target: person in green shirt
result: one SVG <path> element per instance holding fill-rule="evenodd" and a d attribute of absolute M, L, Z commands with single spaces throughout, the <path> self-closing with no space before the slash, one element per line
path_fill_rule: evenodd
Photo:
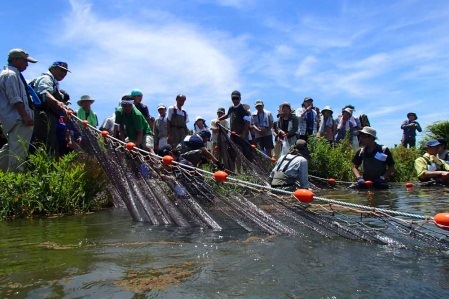
<path fill-rule="evenodd" d="M 91 96 L 87 95 L 83 95 L 79 101 L 77 103 L 80 107 L 78 111 L 77 112 L 77 116 L 82 120 L 87 120 L 89 124 L 90 125 L 94 127 L 98 127 L 98 120 L 97 116 L 93 110 L 91 108 L 92 103 L 93 104 L 94 100 L 89 97 Z"/>
<path fill-rule="evenodd" d="M 119 126 L 120 133 L 119 136 L 122 141 L 135 143 L 137 147 L 150 152 L 153 152 L 154 142 L 151 129 L 148 123 L 142 113 L 133 105 L 134 101 L 131 96 L 127 95 L 122 97 L 121 104 L 121 108 L 118 108 L 115 113 L 116 117 L 115 121 Z"/>

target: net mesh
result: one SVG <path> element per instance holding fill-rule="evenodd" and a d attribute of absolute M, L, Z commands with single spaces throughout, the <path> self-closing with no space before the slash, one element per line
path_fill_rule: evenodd
<path fill-rule="evenodd" d="M 448 235 L 424 220 L 420 223 L 383 214 L 339 207 L 335 205 L 303 204 L 287 196 L 280 196 L 264 189 L 253 188 L 236 183 L 234 192 L 215 182 L 210 176 L 204 176 L 199 172 L 177 164 L 168 166 L 161 162 L 161 158 L 154 155 L 127 149 L 122 143 L 109 137 L 103 138 L 99 131 L 83 124 L 74 116 L 69 116 L 83 136 L 83 149 L 95 156 L 111 182 L 109 187 L 116 206 L 126 206 L 134 221 L 148 222 L 154 225 L 174 225 L 183 227 L 200 226 L 217 230 L 240 227 L 248 231 L 275 234 L 302 235 L 312 231 L 328 238 L 341 237 L 347 239 L 411 249 L 449 251 Z M 243 168 L 257 183 L 265 184 L 272 161 L 255 153 L 249 160 L 223 130 L 221 142 L 218 146 L 223 148 L 219 153 L 227 168 L 234 169 L 240 158 Z M 236 155 L 225 157 L 229 146 Z M 245 188 L 250 191 L 243 192 Z"/>

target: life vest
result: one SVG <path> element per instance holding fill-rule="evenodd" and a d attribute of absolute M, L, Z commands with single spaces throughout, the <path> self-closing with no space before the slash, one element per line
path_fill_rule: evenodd
<path fill-rule="evenodd" d="M 359 155 L 362 160 L 362 167 L 363 175 L 365 180 L 373 180 L 380 177 L 385 173 L 386 169 L 386 160 L 388 156 L 385 152 L 388 147 L 376 144 L 376 148 L 374 150 L 374 155 L 367 156 L 364 152 L 364 148 L 361 149 Z"/>

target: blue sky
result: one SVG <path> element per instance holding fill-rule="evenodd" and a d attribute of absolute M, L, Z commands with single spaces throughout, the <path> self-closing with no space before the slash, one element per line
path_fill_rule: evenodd
<path fill-rule="evenodd" d="M 356 108 L 355 115 L 367 114 L 373 127 L 378 131 L 379 143 L 391 146 L 400 142 L 402 132 L 400 126 L 408 111 L 416 112 L 423 127 L 436 121 L 448 119 L 447 97 L 449 90 L 449 0 L 409 1 L 271 0 L 192 0 L 188 1 L 108 0 L 36 0 L 3 1 L 0 13 L 0 30 L 2 38 L 0 49 L 6 65 L 7 52 L 13 48 L 22 48 L 39 61 L 23 73 L 29 81 L 46 70 L 53 61 L 60 60 L 68 62 L 71 71 L 61 83 L 61 87 L 70 93 L 73 107 L 77 109 L 76 101 L 85 93 L 97 101 L 92 105 L 101 122 L 106 116 L 112 114 L 121 97 L 137 87 L 144 92 L 143 102 L 148 105 L 153 116 L 157 115 L 157 103 L 174 104 L 176 95 L 183 92 L 187 97 L 185 108 L 190 116 L 192 128 L 194 118 L 200 115 L 209 121 L 216 116 L 217 107 L 230 107 L 230 93 L 236 89 L 242 92 L 242 102 L 252 105 L 259 99 L 265 101 L 265 108 L 276 114 L 278 104 L 288 101 L 297 109 L 305 97 L 313 97 L 315 106 L 331 105 L 335 117 L 344 105 L 353 104 Z"/>

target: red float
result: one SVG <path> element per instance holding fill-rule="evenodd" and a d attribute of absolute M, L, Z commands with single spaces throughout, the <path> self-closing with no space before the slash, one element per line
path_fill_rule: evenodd
<path fill-rule="evenodd" d="M 256 146 L 255 145 L 251 145 L 251 146 L 252 149 L 256 149 Z"/>
<path fill-rule="evenodd" d="M 303 203 L 309 203 L 313 201 L 313 198 L 315 194 L 311 191 L 307 189 L 296 189 L 298 190 L 294 191 L 293 196 L 299 201 Z"/>
<path fill-rule="evenodd" d="M 168 155 L 164 155 L 166 156 L 163 156 L 162 160 L 164 164 L 169 165 L 171 165 L 173 161 L 174 160 L 172 156 Z"/>
<path fill-rule="evenodd" d="M 102 133 L 101 134 L 103 138 L 104 138 L 108 137 L 109 133 L 110 132 L 104 130 L 100 132 Z"/>
<path fill-rule="evenodd" d="M 449 230 L 449 213 L 439 213 L 434 216 L 434 221 L 435 225 L 442 229 L 447 230 Z"/>
<path fill-rule="evenodd" d="M 73 111 L 71 110 L 67 110 L 66 113 L 68 115 L 72 115 L 73 113 Z"/>
<path fill-rule="evenodd" d="M 236 132 L 235 131 L 231 131 L 231 135 L 236 135 Z"/>
<path fill-rule="evenodd" d="M 227 178 L 228 174 L 226 172 L 222 171 L 216 171 L 214 174 L 214 179 L 218 182 L 223 182 L 227 180 Z"/>
<path fill-rule="evenodd" d="M 273 163 L 277 161 L 278 160 L 274 157 L 272 157 L 271 160 Z"/>
<path fill-rule="evenodd" d="M 90 123 L 86 120 L 84 120 L 83 119 L 82 124 L 87 127 L 89 124 Z"/>
<path fill-rule="evenodd" d="M 406 184 L 406 188 L 412 188 L 414 186 L 413 183 L 409 182 L 407 183 Z"/>
<path fill-rule="evenodd" d="M 129 143 L 126 143 L 126 148 L 129 150 L 133 150 L 135 146 L 135 144 L 131 142 L 127 142 Z"/>
<path fill-rule="evenodd" d="M 219 147 L 218 146 L 214 146 L 214 151 L 218 151 L 219 149 Z"/>
<path fill-rule="evenodd" d="M 373 186 L 373 182 L 369 180 L 367 181 L 365 181 L 365 185 L 369 188 Z"/>
<path fill-rule="evenodd" d="M 332 178 L 330 178 L 329 177 L 328 182 L 331 186 L 334 186 L 336 184 L 336 180 Z"/>

